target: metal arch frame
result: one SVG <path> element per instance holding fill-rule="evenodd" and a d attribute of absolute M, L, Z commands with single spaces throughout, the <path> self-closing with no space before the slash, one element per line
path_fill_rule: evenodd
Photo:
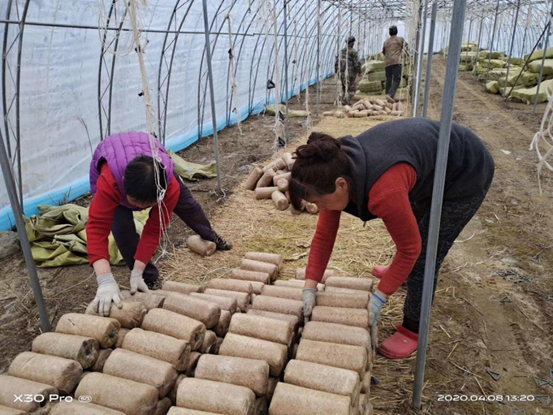
<path fill-rule="evenodd" d="M 227 85 L 226 89 L 227 95 L 226 107 L 225 111 L 227 118 L 227 125 L 230 125 L 230 120 L 232 112 L 231 104 L 234 97 L 234 92 L 232 88 L 229 88 L 231 76 L 231 69 L 230 58 L 227 67 Z M 242 41 L 238 52 L 236 56 L 235 72 L 234 76 L 236 76 L 240 62 L 240 57 L 243 45 L 247 36 L 242 36 Z M 237 31 L 239 33 L 246 19 L 248 13 L 244 13 Z M 248 32 L 254 20 L 258 13 L 258 11 L 256 11 L 251 20 L 246 30 L 246 34 Z M 235 46 L 238 40 L 238 34 L 236 34 L 232 42 L 233 46 L 233 50 L 237 50 Z M 254 4 L 255 0 L 251 0 L 250 7 Z M 239 111 L 235 116 L 240 117 Z M 248 111 L 249 113 L 249 106 Z"/>
<path fill-rule="evenodd" d="M 176 49 L 181 32 L 182 27 L 193 5 L 195 0 L 177 0 L 174 7 L 169 20 L 160 55 L 158 71 L 158 82 L 157 87 L 158 95 L 157 99 L 158 103 L 157 107 L 158 113 L 158 128 L 160 141 L 165 145 L 166 136 L 167 110 L 169 99 L 169 94 L 172 70 Z M 167 45 L 169 35 L 169 31 L 174 20 L 176 20 L 178 11 L 188 3 L 189 1 L 189 6 L 180 22 L 176 33 L 172 33 L 174 36 L 172 41 Z M 172 45 L 172 49 L 170 56 L 169 65 L 165 59 L 167 51 Z M 167 72 L 162 82 L 162 71 L 164 60 L 167 67 Z M 162 88 L 166 84 L 165 96 L 162 96 Z M 163 107 L 160 103 L 163 97 Z M 181 5 L 181 1 L 185 2 Z"/>
<path fill-rule="evenodd" d="M 116 0 L 113 0 L 106 23 L 105 32 L 101 49 L 99 64 L 98 79 L 98 95 L 99 115 L 100 139 L 102 140 L 111 134 L 112 94 L 113 96 L 113 76 L 115 69 L 116 60 L 120 37 L 128 9 L 126 7 L 123 13 L 123 17 L 120 23 L 114 38 L 110 43 L 110 45 L 114 43 L 114 53 L 110 54 L 112 57 L 110 69 L 106 63 L 107 61 L 105 58 L 106 52 L 104 46 L 110 26 L 109 27 Z M 108 79 L 108 83 L 102 93 L 103 79 L 103 73 L 102 69 L 104 65 L 107 72 Z M 108 106 L 106 111 L 103 101 L 106 92 L 108 92 Z M 102 117 L 106 116 L 106 132 L 103 131 Z"/>
<path fill-rule="evenodd" d="M 1 91 L 2 99 L 3 107 L 2 105 L 4 122 L 7 152 L 8 158 L 11 158 L 11 144 L 9 138 L 9 127 L 7 114 L 7 110 L 8 106 L 7 101 L 6 77 L 8 47 L 9 27 L 10 27 L 9 23 L 5 23 L 3 42 L 2 53 L 2 87 Z M 10 19 L 11 10 L 13 2 L 13 0 L 9 0 L 6 12 L 6 20 Z"/>
<path fill-rule="evenodd" d="M 201 96 L 202 88 L 202 71 L 206 53 L 206 48 L 209 48 L 212 55 L 216 47 L 221 30 L 225 23 L 224 19 L 214 39 L 212 42 L 213 46 L 207 44 L 203 49 L 201 57 L 198 78 L 198 119 L 199 137 L 203 137 L 203 127 L 205 111 L 205 105 L 208 88 L 208 77 L 206 73 L 205 77 L 205 86 L 203 92 L 203 100 Z M 213 27 L 225 0 L 221 0 L 221 1 L 209 25 L 209 32 L 212 33 Z M 233 2 L 229 11 L 230 12 L 235 3 Z"/>
<path fill-rule="evenodd" d="M 300 48 L 300 55 L 304 57 L 303 63 L 308 58 L 304 50 L 308 47 L 309 40 Z M 273 65 L 271 70 L 270 64 L 268 67 L 267 75 L 268 79 L 272 79 L 274 75 L 275 66 Z M 315 14 L 316 16 L 316 11 L 311 13 L 308 18 L 308 23 L 311 24 L 314 19 Z M 269 65 L 273 56 L 274 48 L 272 48 L 269 56 Z M 281 34 L 281 38 L 279 41 L 279 50 L 284 38 Z M 282 95 L 284 79 L 281 79 L 281 97 Z M 286 91 L 286 100 L 288 99 L 288 95 L 289 91 Z M 281 23 L 279 30 L 283 27 L 284 23 Z M 267 101 L 268 103 L 268 98 L 270 94 L 267 94 Z M 311 36 L 308 36 L 308 40 L 311 39 Z M 269 78 L 269 71 L 270 73 L 271 76 Z M 300 83 L 300 89 L 301 87 L 301 81 Z M 303 8 L 305 7 L 301 7 L 300 10 Z M 312 52 L 312 47 L 310 52 Z M 299 37 L 302 38 L 302 36 Z M 302 67 L 304 66 L 299 66 Z"/>
<path fill-rule="evenodd" d="M 5 141 L 9 150 L 7 154 L 13 166 L 17 161 L 17 179 L 18 201 L 23 211 L 24 205 L 22 168 L 21 161 L 21 106 L 20 101 L 22 53 L 25 25 L 30 4 L 30 0 L 25 0 L 22 10 L 21 16 L 17 26 L 18 31 L 8 49 L 9 23 L 5 25 L 4 44 L 2 59 L 3 66 L 2 75 L 3 79 L 2 84 L 3 106 L 3 111 L 6 133 Z M 12 75 L 9 63 L 9 57 L 16 42 L 17 46 L 15 81 L 14 90 L 12 93 L 12 98 L 7 106 L 7 98 L 8 94 L 6 82 L 8 74 Z M 15 147 L 12 154 L 10 139 L 10 132 L 12 133 L 15 143 Z M 13 1 L 11 0 L 7 11 L 9 17 L 12 12 Z M 19 15 L 19 5 L 18 0 L 14 0 L 16 10 Z M 15 119 L 10 121 L 13 112 Z"/>

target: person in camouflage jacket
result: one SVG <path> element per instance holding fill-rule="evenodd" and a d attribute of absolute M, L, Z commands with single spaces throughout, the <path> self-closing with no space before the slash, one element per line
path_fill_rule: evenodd
<path fill-rule="evenodd" d="M 347 40 L 347 47 L 342 49 L 340 53 L 336 58 L 335 63 L 335 72 L 340 75 L 342 86 L 342 104 L 347 105 L 356 93 L 356 77 L 361 74 L 362 70 L 357 51 L 353 48 L 356 40 L 352 35 Z"/>

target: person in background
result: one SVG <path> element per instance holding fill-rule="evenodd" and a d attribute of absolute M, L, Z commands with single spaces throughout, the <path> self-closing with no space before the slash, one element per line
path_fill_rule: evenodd
<path fill-rule="evenodd" d="M 307 143 L 297 148 L 289 186 L 290 197 L 294 207 L 299 208 L 303 199 L 316 204 L 320 211 L 317 227 L 311 244 L 303 293 L 304 315 L 307 320 L 316 304 L 317 283 L 321 281 L 334 247 L 342 211 L 358 217 L 364 222 L 377 218 L 382 219 L 396 246 L 396 254 L 390 266 L 377 266 L 372 271 L 380 280 L 370 300 L 368 308 L 373 348 L 377 346 L 377 327 L 381 311 L 388 299 L 406 280 L 407 292 L 403 310 L 403 322 L 397 328 L 397 332 L 382 343 L 378 349 L 379 353 L 391 359 L 405 358 L 417 349 L 427 242 L 439 130 L 440 123 L 420 117 L 383 123 L 370 129 L 356 137 L 348 136 L 337 139 L 321 133 L 312 133 Z M 435 283 L 442 262 L 459 234 L 478 210 L 486 195 L 494 176 L 494 161 L 481 139 L 465 127 L 454 124 L 452 128 L 436 262 Z"/>
<path fill-rule="evenodd" d="M 385 90 L 388 100 L 395 102 L 394 98 L 397 90 L 400 86 L 402 75 L 402 54 L 405 46 L 405 42 L 404 38 L 397 36 L 398 30 L 396 26 L 390 26 L 389 31 L 390 37 L 385 42 L 383 46 L 384 62 L 386 74 L 386 86 Z"/>
<path fill-rule="evenodd" d="M 347 40 L 347 47 L 343 48 L 340 53 L 336 58 L 335 63 L 335 73 L 341 72 L 340 74 L 342 85 L 342 105 L 348 105 L 355 94 L 357 85 L 356 82 L 357 76 L 361 74 L 361 64 L 359 60 L 358 52 L 354 48 L 356 38 L 350 35 Z"/>
<path fill-rule="evenodd" d="M 89 219 L 86 226 L 88 257 L 97 277 L 98 286 L 93 305 L 95 311 L 105 316 L 109 315 L 112 301 L 121 308 L 121 297 L 119 287 L 112 274 L 109 261 L 108 238 L 111 230 L 117 246 L 131 272 L 130 279 L 131 293 L 161 288 L 158 270 L 150 260 L 157 248 L 174 212 L 194 231 L 204 239 L 215 243 L 218 250 L 229 250 L 233 246 L 213 230 L 202 208 L 182 181 L 174 172 L 174 163 L 158 140 L 143 132 L 130 132 L 111 135 L 99 144 L 94 153 L 90 167 L 90 183 L 93 196 L 89 212 Z M 151 209 L 141 237 L 137 234 L 132 212 L 147 209 Z"/>

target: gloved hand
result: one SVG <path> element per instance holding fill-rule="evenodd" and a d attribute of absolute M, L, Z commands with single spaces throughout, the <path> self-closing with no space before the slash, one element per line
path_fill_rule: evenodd
<path fill-rule="evenodd" d="M 387 301 L 385 297 L 376 290 L 371 297 L 368 307 L 369 315 L 369 322 L 371 337 L 371 342 L 373 350 L 376 349 L 377 343 L 377 328 L 379 321 L 382 308 Z"/>
<path fill-rule="evenodd" d="M 131 287 L 130 291 L 131 295 L 136 293 L 138 291 L 137 290 L 145 293 L 149 293 L 149 290 L 146 284 L 143 279 L 143 270 L 137 269 L 133 269 L 131 273 L 130 282 L 130 287 Z"/>
<path fill-rule="evenodd" d="M 109 317 L 112 300 L 118 308 L 122 308 L 121 294 L 117 283 L 111 273 L 97 276 L 98 287 L 97 292 L 92 304 L 93 310 L 97 313 L 103 316 Z"/>
<path fill-rule="evenodd" d="M 303 306 L 304 318 L 305 322 L 309 322 L 313 309 L 316 304 L 316 300 L 317 288 L 304 288 L 302 292 L 303 300 Z"/>

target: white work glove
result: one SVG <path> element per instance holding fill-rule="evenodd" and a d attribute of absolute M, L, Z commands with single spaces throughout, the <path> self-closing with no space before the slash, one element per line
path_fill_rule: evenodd
<path fill-rule="evenodd" d="M 122 308 L 121 294 L 120 293 L 119 287 L 112 274 L 108 273 L 97 277 L 98 287 L 97 292 L 92 304 L 93 310 L 100 315 L 107 317 L 110 313 L 111 305 L 113 301 L 118 308 Z"/>
<path fill-rule="evenodd" d="M 368 307 L 369 315 L 369 322 L 371 337 L 371 342 L 373 350 L 375 350 L 377 345 L 377 328 L 379 321 L 382 308 L 387 301 L 387 299 L 382 295 L 379 292 L 375 291 L 371 297 Z"/>
<path fill-rule="evenodd" d="M 143 270 L 137 269 L 133 269 L 131 273 L 130 284 L 131 289 L 130 290 L 131 295 L 136 294 L 137 290 L 145 293 L 149 293 L 149 290 L 146 284 L 143 279 Z"/>
<path fill-rule="evenodd" d="M 317 288 L 304 288 L 302 292 L 303 302 L 303 310 L 305 323 L 309 322 L 313 309 L 316 304 L 316 300 Z"/>

